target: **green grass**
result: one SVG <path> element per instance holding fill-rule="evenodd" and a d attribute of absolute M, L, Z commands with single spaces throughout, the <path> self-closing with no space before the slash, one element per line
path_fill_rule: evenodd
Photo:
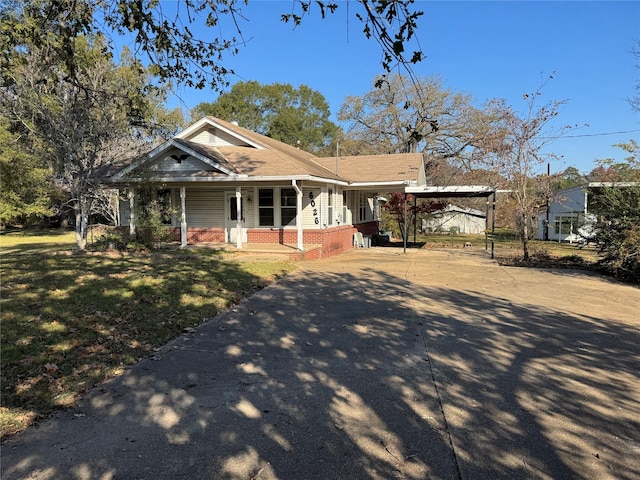
<path fill-rule="evenodd" d="M 0 239 L 2 295 L 1 299 L 2 385 L 2 405 L 0 409 L 0 436 L 4 437 L 21 430 L 56 408 L 71 406 L 91 387 L 122 372 L 124 367 L 134 363 L 188 328 L 199 324 L 295 268 L 295 263 L 285 260 L 263 261 L 223 259 L 217 252 L 205 249 L 164 251 L 150 254 L 89 253 L 82 255 L 73 254 L 74 235 L 41 233 L 37 234 L 4 233 Z"/>
<path fill-rule="evenodd" d="M 545 260 L 552 262 L 559 260 L 565 260 L 574 264 L 586 266 L 593 264 L 599 259 L 591 246 L 582 248 L 577 244 L 562 243 L 551 241 L 530 240 L 529 245 L 529 251 L 532 259 Z M 416 240 L 428 246 L 457 247 L 463 247 L 465 243 L 469 242 L 475 247 L 485 247 L 485 234 L 450 235 L 418 234 Z M 523 256 L 522 243 L 513 233 L 506 230 L 497 230 L 495 234 L 495 254 L 498 259 L 509 260 Z M 492 245 L 489 240 L 488 247 Z M 414 240 L 412 235 L 409 240 Z"/>

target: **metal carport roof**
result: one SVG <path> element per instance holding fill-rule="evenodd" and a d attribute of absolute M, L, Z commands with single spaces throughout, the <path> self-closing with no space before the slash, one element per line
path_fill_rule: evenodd
<path fill-rule="evenodd" d="M 408 236 L 406 207 L 407 209 L 406 195 L 410 194 L 417 198 L 479 198 L 483 197 L 487 198 L 493 195 L 492 206 L 491 245 L 491 258 L 494 258 L 494 241 L 495 219 L 496 188 L 490 186 L 474 185 L 444 186 L 420 186 L 410 185 L 405 187 L 405 223 L 403 244 L 404 253 L 406 253 L 407 238 Z M 488 218 L 488 201 L 487 203 L 487 220 Z M 484 237 L 488 239 L 486 232 Z"/>

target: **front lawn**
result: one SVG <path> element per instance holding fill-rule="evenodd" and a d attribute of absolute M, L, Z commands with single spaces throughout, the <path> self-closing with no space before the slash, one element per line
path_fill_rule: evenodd
<path fill-rule="evenodd" d="M 185 330 L 199 324 L 295 268 L 295 263 L 285 260 L 246 260 L 242 262 L 223 257 L 216 251 L 204 249 L 163 251 L 149 254 L 90 253 L 79 255 L 73 253 L 74 234 L 27 234 L 23 232 L 0 235 L 2 294 L 1 300 L 1 357 L 2 405 L 0 409 L 0 436 L 4 437 L 19 431 L 58 408 L 71 406 L 91 387 L 121 373 L 126 366 L 133 364 Z"/>

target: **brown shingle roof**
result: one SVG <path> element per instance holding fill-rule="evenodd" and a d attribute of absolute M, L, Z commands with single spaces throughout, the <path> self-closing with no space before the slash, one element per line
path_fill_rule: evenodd
<path fill-rule="evenodd" d="M 351 182 L 389 182 L 411 180 L 417 180 L 422 158 L 422 153 L 409 154 L 372 155 L 339 157 L 337 164 L 337 170 L 339 175 Z M 319 158 L 318 162 L 335 172 L 336 170 L 336 157 L 326 157 L 324 158 Z"/>
<path fill-rule="evenodd" d="M 218 147 L 219 151 L 235 165 L 244 174 L 255 176 L 309 175 L 338 180 L 345 180 L 339 177 L 331 170 L 318 163 L 319 158 L 310 153 L 279 141 L 217 118 L 209 117 L 210 120 L 237 134 L 245 137 L 255 143 L 263 146 L 265 150 L 248 147 Z"/>

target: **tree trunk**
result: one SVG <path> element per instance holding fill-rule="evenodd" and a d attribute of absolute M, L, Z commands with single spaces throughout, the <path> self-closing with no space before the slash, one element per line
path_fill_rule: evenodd
<path fill-rule="evenodd" d="M 522 218 L 523 225 L 522 228 L 522 234 L 523 254 L 523 258 L 524 262 L 529 260 L 528 239 L 528 224 L 527 220 L 528 220 L 526 215 L 523 215 Z"/>
<path fill-rule="evenodd" d="M 75 217 L 75 222 L 76 244 L 79 251 L 83 252 L 86 249 L 88 221 L 88 209 L 86 204 L 81 199 L 77 199 L 74 205 Z"/>

